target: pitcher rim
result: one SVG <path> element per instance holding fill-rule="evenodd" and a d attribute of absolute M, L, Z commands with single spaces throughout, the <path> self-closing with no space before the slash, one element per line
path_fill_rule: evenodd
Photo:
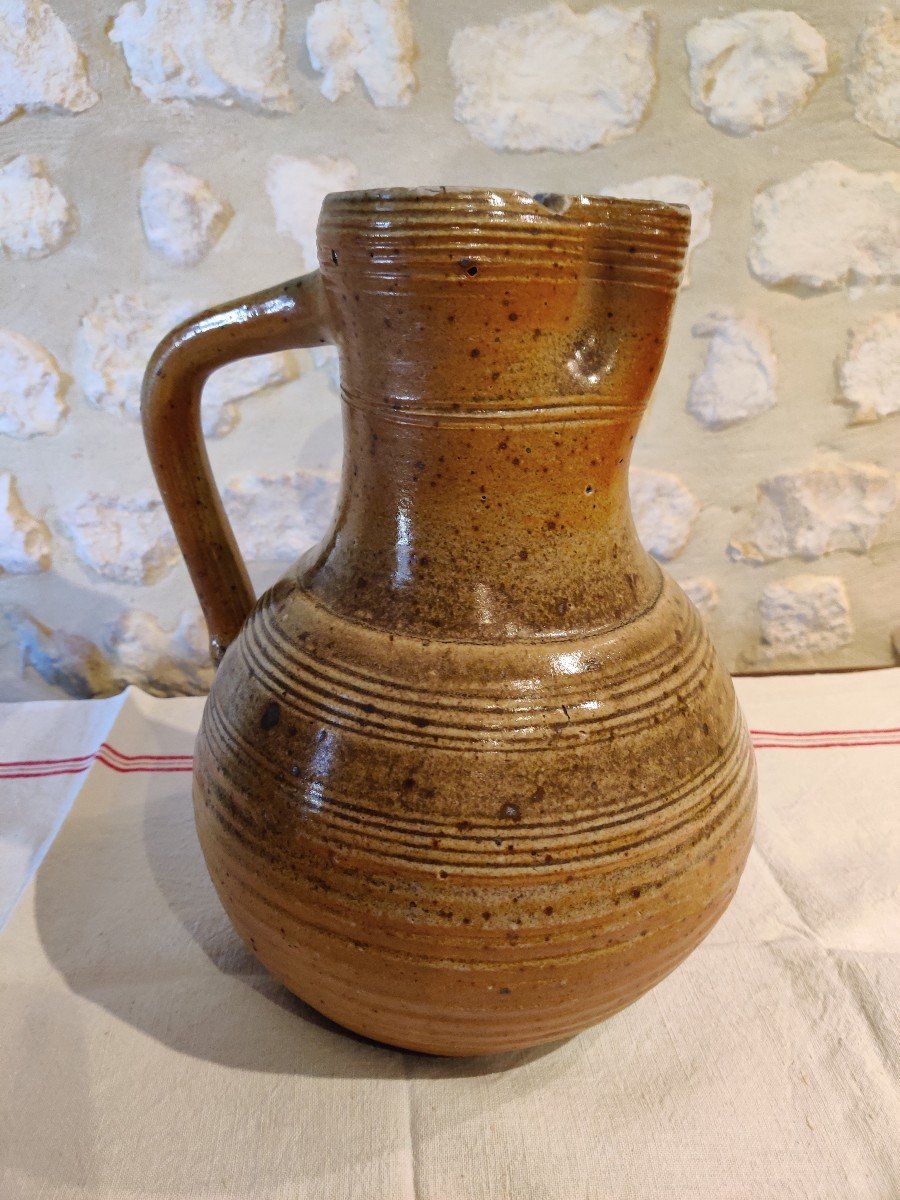
<path fill-rule="evenodd" d="M 423 209 L 446 208 L 460 211 L 479 210 L 555 220 L 562 219 L 590 222 L 591 215 L 599 215 L 604 212 L 632 218 L 644 213 L 647 218 L 672 218 L 676 225 L 690 223 L 691 211 L 688 205 L 646 198 L 630 198 L 583 192 L 528 191 L 522 188 L 454 185 L 423 185 L 412 187 L 380 187 L 329 192 L 324 198 L 322 210 L 371 208 L 373 212 L 402 212 L 406 206 Z"/>
<path fill-rule="evenodd" d="M 357 276 L 386 281 L 430 275 L 438 282 L 452 280 L 461 272 L 483 281 L 503 282 L 526 275 L 532 279 L 594 276 L 616 283 L 674 291 L 680 281 L 689 245 L 691 218 L 689 207 L 661 202 L 584 194 L 530 193 L 521 189 L 446 187 L 378 188 L 329 193 L 323 202 L 317 232 L 319 264 L 327 280 L 337 281 L 350 266 Z"/>

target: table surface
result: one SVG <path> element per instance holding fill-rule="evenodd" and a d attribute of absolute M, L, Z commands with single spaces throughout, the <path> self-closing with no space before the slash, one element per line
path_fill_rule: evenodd
<path fill-rule="evenodd" d="M 621 1014 L 561 1044 L 492 1059 L 439 1060 L 382 1047 L 344 1033 L 278 987 L 245 951 L 218 905 L 195 840 L 189 795 L 191 752 L 202 700 L 156 700 L 133 690 L 111 700 L 0 706 L 0 922 L 0 1119 L 0 1197 L 14 1199 L 149 1197 L 419 1200 L 558 1200 L 835 1197 L 900 1198 L 900 1024 L 900 669 L 845 675 L 774 677 L 735 681 L 754 735 L 760 772 L 760 811 L 755 845 L 734 904 L 698 950 L 657 988 Z"/>

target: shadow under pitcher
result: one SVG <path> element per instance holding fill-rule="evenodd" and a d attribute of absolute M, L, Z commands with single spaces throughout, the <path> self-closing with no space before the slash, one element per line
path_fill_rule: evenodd
<path fill-rule="evenodd" d="M 340 1024 L 382 1042 L 443 1055 L 489 1054 L 563 1038 L 627 1006 L 668 974 L 703 938 L 731 900 L 750 847 L 755 813 L 755 770 L 746 725 L 700 616 L 638 542 L 628 503 L 627 472 L 632 444 L 662 357 L 689 234 L 689 210 L 652 202 L 486 190 L 390 189 L 327 196 L 318 224 L 319 271 L 198 316 L 173 331 L 156 350 L 144 379 L 143 422 L 150 459 L 209 626 L 216 673 L 197 741 L 193 785 L 197 829 L 211 877 L 233 925 L 263 964 L 297 996 Z M 212 370 L 243 356 L 336 343 L 341 364 L 344 462 L 338 505 L 329 533 L 257 602 L 211 476 L 199 419 L 201 389 Z"/>

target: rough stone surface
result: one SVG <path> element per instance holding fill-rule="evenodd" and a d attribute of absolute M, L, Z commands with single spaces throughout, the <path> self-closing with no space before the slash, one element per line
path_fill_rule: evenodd
<path fill-rule="evenodd" d="M 181 266 L 194 265 L 204 257 L 216 242 L 230 219 L 231 209 L 215 196 L 206 182 L 174 164 L 152 156 L 143 165 L 140 183 L 140 212 L 146 239 L 151 247 L 170 261 Z"/>
<path fill-rule="evenodd" d="M 9 471 L 0 471 L 0 577 L 4 572 L 12 574 L 30 574 L 45 570 L 50 566 L 51 552 L 51 535 L 46 525 L 27 511 L 19 495 L 15 478 Z"/>
<path fill-rule="evenodd" d="M 167 573 L 178 559 L 179 553 L 161 500 L 150 492 L 142 492 L 130 496 L 104 495 L 92 492 L 84 499 L 60 515 L 62 527 L 72 541 L 77 556 L 84 565 L 103 578 L 114 582 L 134 584 L 151 583 Z"/>
<path fill-rule="evenodd" d="M 751 418 L 771 408 L 776 402 L 777 365 L 767 328 L 755 316 L 740 316 L 729 311 L 713 312 L 692 327 L 693 336 L 710 339 L 703 369 L 692 379 L 686 405 L 688 412 L 709 429 L 722 429 Z"/>
<path fill-rule="evenodd" d="M 890 128 L 898 6 L 882 0 L 824 15 L 815 7 L 795 10 L 829 39 L 830 73 L 817 77 L 806 108 L 756 136 L 730 137 L 691 107 L 684 34 L 703 17 L 726 17 L 748 6 L 711 6 L 680 21 L 647 0 L 567 0 L 579 15 L 607 1 L 625 9 L 645 3 L 659 15 L 658 89 L 635 136 L 585 154 L 507 152 L 504 177 L 486 175 L 483 164 L 503 160 L 452 117 L 455 89 L 446 58 L 455 30 L 529 15 L 552 1 L 456 6 L 438 31 L 427 27 L 428 4 L 409 4 L 420 46 L 412 65 L 420 83 L 409 108 L 374 109 L 358 73 L 340 103 L 323 99 L 303 39 L 316 0 L 286 10 L 288 78 L 305 110 L 287 118 L 181 99 L 154 105 L 133 84 L 120 46 L 106 40 L 105 31 L 127 0 L 117 0 L 89 19 L 70 1 L 0 0 L 0 112 L 8 116 L 17 53 L 8 28 L 41 11 L 71 44 L 54 10 L 87 55 L 90 81 L 103 100 L 77 117 L 50 97 L 65 69 L 65 54 L 40 59 L 36 26 L 29 24 L 27 53 L 52 83 L 32 91 L 32 114 L 11 117 L 0 170 L 40 160 L 43 183 L 76 210 L 74 232 L 47 259 L 0 259 L 0 423 L 0 469 L 13 472 L 24 508 L 39 521 L 51 568 L 33 575 L 3 575 L 6 591 L 44 623 L 84 635 L 105 650 L 102 625 L 123 606 L 153 613 L 164 631 L 174 629 L 193 592 L 179 564 L 158 585 L 128 586 L 94 577 L 77 560 L 56 516 L 92 491 L 117 496 L 152 484 L 137 422 L 138 388 L 151 346 L 181 315 L 302 271 L 300 247 L 279 234 L 264 182 L 272 155 L 345 157 L 359 166 L 359 176 L 330 179 L 307 201 L 307 176 L 281 200 L 287 222 L 307 203 L 304 260 L 314 267 L 313 232 L 320 196 L 331 187 L 424 182 L 494 182 L 528 189 L 638 194 L 691 203 L 693 281 L 680 300 L 657 398 L 640 432 L 636 461 L 677 475 L 705 506 L 673 568 L 680 576 L 713 580 L 720 592 L 715 636 L 728 667 L 746 668 L 758 636 L 756 607 L 765 584 L 800 570 L 842 575 L 852 598 L 858 635 L 833 663 L 884 664 L 888 632 L 900 622 L 890 606 L 900 505 L 887 515 L 868 552 L 837 551 L 822 559 L 778 558 L 757 569 L 725 553 L 730 540 L 755 546 L 758 483 L 811 465 L 817 447 L 895 470 L 900 429 L 900 312 L 884 280 L 897 277 L 898 222 L 887 214 L 897 188 L 876 187 L 871 216 L 858 214 L 873 199 L 856 184 L 870 172 L 899 172 L 895 147 L 866 117 Z M 296 353 L 304 379 L 248 399 L 247 368 L 268 388 L 295 369 L 257 359 L 215 374 L 204 389 L 203 422 L 213 457 L 220 485 L 244 470 L 275 477 L 303 464 L 330 466 L 339 458 L 340 416 L 325 386 L 338 384 L 336 350 Z M 148 154 L 184 168 L 239 211 L 213 249 L 195 268 L 173 266 L 146 245 L 138 208 L 141 168 Z M 728 339 L 721 328 L 701 334 L 704 318 L 727 305 L 764 322 L 778 356 L 777 407 L 717 433 L 685 410 L 692 374 L 713 385 L 711 423 L 730 419 L 734 381 L 708 375 Z M 74 377 L 78 319 L 116 289 L 161 314 L 96 328 L 97 403 L 107 414 L 94 413 Z M 767 288 L 746 270 L 733 273 L 733 297 L 720 294 L 724 268 L 749 250 L 753 196 L 831 158 L 849 166 L 815 167 L 808 183 L 779 197 L 765 232 Z M 42 695 L 37 674 L 18 682 L 14 640 L 0 634 L 0 693 Z M 52 246 L 61 223 L 30 215 L 25 247 Z M 715 188 L 710 238 L 697 247 L 704 194 L 699 183 Z M 810 295 L 809 281 L 825 288 L 868 287 L 858 304 L 844 294 Z M 172 62 L 177 92 L 192 72 L 176 50 Z M 183 13 L 205 15 L 213 4 L 184 0 Z M 268 562 L 253 569 L 261 579 L 276 573 Z M 691 137 L 707 149 L 691 163 Z M 748 344 L 751 378 L 760 365 Z M 591 170 L 568 179 L 575 162 Z M 92 197 L 92 173 L 104 186 Z M 22 182 L 41 182 L 29 168 Z"/>
<path fill-rule="evenodd" d="M 120 686 L 108 661 L 98 646 L 88 639 L 62 630 L 49 628 L 21 606 L 15 604 L 5 611 L 6 620 L 12 630 L 21 652 L 24 664 L 32 667 L 48 684 L 60 688 L 72 697 L 85 698 L 114 694 Z"/>
<path fill-rule="evenodd" d="M 757 277 L 769 284 L 795 283 L 816 289 L 833 288 L 846 284 L 867 284 L 900 281 L 900 172 L 865 173 L 835 161 L 821 161 L 793 177 L 758 194 L 753 203 L 753 233 L 748 259 L 750 268 Z"/>
<path fill-rule="evenodd" d="M 106 631 L 104 642 L 111 658 L 116 676 L 124 684 L 134 684 L 156 695 L 193 695 L 208 691 L 214 672 L 210 658 L 206 626 L 199 608 L 184 611 L 175 629 L 165 629 L 151 613 L 139 610 L 128 610 Z"/>
<path fill-rule="evenodd" d="M 824 74 L 828 68 L 826 42 L 816 30 L 793 11 L 757 9 L 718 18 L 706 18 L 690 29 L 686 37 L 692 104 L 714 126 L 734 135 L 746 135 L 777 125 L 804 105 L 816 84 L 816 77 Z"/>
<path fill-rule="evenodd" d="M 147 362 L 155 346 L 170 329 L 198 308 L 192 301 L 164 304 L 149 297 L 116 293 L 100 302 L 81 319 L 73 360 L 74 374 L 88 401 L 101 410 L 139 419 L 141 385 Z M 215 372 L 204 387 L 201 414 L 204 434 L 208 437 L 220 437 L 232 431 L 239 422 L 239 414 L 235 402 L 264 389 L 279 385 L 296 377 L 298 372 L 296 356 L 290 352 L 278 352 L 229 364 Z"/>
<path fill-rule="evenodd" d="M 844 583 L 840 577 L 801 574 L 769 584 L 764 590 L 759 601 L 760 630 L 763 646 L 771 655 L 802 655 L 828 652 L 848 643 L 854 634 L 849 601 Z"/>
<path fill-rule="evenodd" d="M 303 270 L 311 271 L 317 268 L 316 227 L 322 202 L 329 192 L 350 190 L 355 186 L 358 176 L 357 167 L 347 159 L 337 159 L 325 156 L 305 159 L 286 155 L 275 155 L 269 161 L 266 179 L 266 188 L 275 214 L 277 231 L 293 237 L 301 246 Z"/>
<path fill-rule="evenodd" d="M 206 627 L 199 609 L 186 610 L 174 629 L 166 629 L 149 613 L 139 610 L 127 610 L 103 631 L 102 645 L 65 630 L 50 628 L 21 606 L 12 604 L 3 614 L 21 651 L 24 664 L 30 666 L 48 683 L 77 698 L 112 694 L 131 684 L 157 695 L 192 695 L 204 693 L 209 689 L 214 672 L 209 655 Z"/>
<path fill-rule="evenodd" d="M 96 408 L 138 418 L 140 411 L 140 390 L 144 371 L 151 353 L 165 333 L 196 309 L 191 303 L 163 304 L 144 296 L 116 293 L 98 302 L 81 320 L 73 357 L 73 373 L 87 400 Z"/>
<path fill-rule="evenodd" d="M 12 330 L 2 329 L 0 333 L 0 434 L 25 439 L 58 432 L 67 413 L 63 398 L 65 385 L 61 370 L 52 355 L 40 344 Z"/>
<path fill-rule="evenodd" d="M 416 82 L 412 65 L 415 49 L 412 24 L 408 13 L 408 0 L 321 0 L 314 8 L 308 19 L 306 31 L 307 46 L 313 68 L 324 73 L 320 91 L 327 99 L 334 101 L 354 87 L 354 76 L 359 75 L 374 104 L 379 107 L 402 106 L 409 103 Z"/>
<path fill-rule="evenodd" d="M 629 477 L 629 487 L 632 510 L 639 538 L 647 551 L 663 561 L 674 559 L 683 549 L 689 538 L 693 524 L 701 508 L 697 499 L 678 477 L 667 472 L 632 466 Z"/>
<path fill-rule="evenodd" d="M 719 605 L 719 590 L 715 581 L 708 577 L 696 577 L 680 581 L 680 586 L 707 622 Z"/>
<path fill-rule="evenodd" d="M 133 0 L 121 8 L 108 34 L 112 41 L 121 45 L 134 84 L 150 101 L 203 100 L 230 106 L 234 104 L 280 112 L 293 111 L 294 101 L 287 79 L 285 57 L 282 48 L 284 17 L 284 0 L 226 3 L 218 0 Z"/>
<path fill-rule="evenodd" d="M 641 8 L 621 9 L 604 4 L 580 15 L 562 2 L 527 13 L 508 17 L 494 25 L 469 26 L 455 33 L 448 58 L 457 89 L 455 115 L 475 137 L 496 149 L 578 151 L 611 143 L 635 131 L 644 117 L 655 87 L 655 21 L 649 10 Z"/>
<path fill-rule="evenodd" d="M 75 224 L 74 213 L 62 191 L 48 179 L 43 161 L 33 155 L 20 155 L 0 168 L 0 247 L 13 257 L 27 259 L 46 257 L 61 246 L 70 234 Z"/>
<path fill-rule="evenodd" d="M 204 387 L 202 398 L 202 424 L 205 437 L 220 437 L 230 432 L 239 422 L 239 411 L 235 402 L 264 390 L 281 385 L 298 377 L 298 365 L 296 355 L 288 350 L 241 360 L 227 365 L 214 372 Z"/>
<path fill-rule="evenodd" d="M 267 477 L 245 473 L 230 480 L 223 494 L 223 501 L 244 556 L 250 561 L 292 561 L 316 543 L 327 531 L 337 498 L 338 476 L 335 472 L 299 469 L 291 474 Z"/>
<path fill-rule="evenodd" d="M 896 143 L 900 140 L 900 21 L 885 7 L 870 15 L 858 39 L 854 60 L 847 77 L 848 94 L 853 105 L 855 118 L 880 136 Z"/>
<path fill-rule="evenodd" d="M 0 0 L 0 124 L 20 112 L 35 112 L 41 110 L 80 112 L 92 106 L 99 98 L 89 83 L 84 59 L 64 24 L 49 5 L 41 0 Z"/>
<path fill-rule="evenodd" d="M 712 187 L 702 180 L 679 175 L 648 177 L 628 183 L 604 188 L 603 194 L 616 197 L 654 200 L 671 204 L 682 204 L 691 208 L 691 228 L 688 255 L 685 264 L 682 286 L 690 284 L 690 265 L 694 250 L 709 238 L 711 230 L 711 217 L 714 197 Z"/>
<path fill-rule="evenodd" d="M 891 312 L 876 317 L 861 329 L 852 331 L 849 336 L 847 350 L 837 367 L 841 397 L 855 408 L 853 422 L 870 422 L 900 411 L 900 312 Z"/>
<path fill-rule="evenodd" d="M 897 502 L 897 484 L 891 472 L 874 464 L 845 461 L 833 454 L 823 454 L 808 467 L 776 474 L 758 486 L 758 504 L 749 529 L 735 538 L 727 549 L 732 559 L 762 562 L 794 556 L 811 560 L 839 549 L 861 554 L 870 548 L 884 520 Z"/>

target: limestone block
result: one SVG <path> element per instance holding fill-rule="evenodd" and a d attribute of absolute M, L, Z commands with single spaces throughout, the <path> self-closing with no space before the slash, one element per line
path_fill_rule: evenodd
<path fill-rule="evenodd" d="M 700 20 L 686 35 L 692 105 L 714 126 L 734 135 L 744 136 L 776 125 L 804 106 L 816 84 L 816 79 L 827 71 L 827 44 L 817 30 L 792 11 L 760 9 Z"/>
<path fill-rule="evenodd" d="M 731 559 L 763 562 L 794 556 L 809 560 L 837 550 L 863 553 L 871 547 L 885 518 L 895 506 L 897 499 L 897 482 L 891 472 L 875 464 L 845 461 L 834 454 L 821 454 L 811 465 L 797 470 L 781 472 L 762 482 L 758 488 L 758 503 L 749 527 L 733 539 L 728 548 Z"/>
<path fill-rule="evenodd" d="M 66 406 L 64 402 L 65 381 L 57 362 L 45 348 L 30 338 L 8 329 L 0 329 L 0 434 L 22 439 L 59 432 L 66 413 Z"/>
<path fill-rule="evenodd" d="M 5 616 L 21 651 L 24 662 L 29 665 L 49 684 L 60 688 L 73 697 L 84 698 L 113 694 L 121 688 L 108 661 L 98 646 L 87 638 L 64 631 L 50 628 L 21 606 L 15 605 L 6 609 Z"/>
<path fill-rule="evenodd" d="M 248 561 L 292 561 L 321 539 L 329 527 L 337 496 L 338 478 L 337 473 L 299 468 L 292 473 L 279 476 L 241 475 L 230 480 L 223 493 L 223 501 L 242 552 Z"/>
<path fill-rule="evenodd" d="M 43 161 L 33 155 L 19 155 L 0 168 L 0 248 L 13 257 L 23 259 L 43 258 L 57 250 L 65 241 L 74 228 L 75 214 L 61 190 L 48 179 Z"/>
<path fill-rule="evenodd" d="M 841 397 L 855 408 L 853 422 L 871 422 L 900 411 L 900 312 L 890 312 L 874 318 L 866 326 L 849 334 L 847 350 L 837 366 Z"/>
<path fill-rule="evenodd" d="M 317 267 L 316 227 L 322 202 L 329 192 L 350 190 L 355 186 L 358 176 L 357 167 L 347 159 L 337 159 L 324 156 L 306 159 L 285 155 L 275 155 L 269 161 L 266 179 L 266 187 L 275 216 L 277 231 L 293 237 L 301 246 L 303 270 L 312 271 Z"/>
<path fill-rule="evenodd" d="M 559 2 L 526 13 L 510 16 L 493 25 L 477 25 L 458 30 L 451 43 L 449 62 L 457 90 L 454 114 L 475 137 L 496 149 L 580 151 L 615 141 L 636 131 L 645 115 L 656 85 L 655 51 L 656 21 L 648 9 L 600 5 L 582 14 Z"/>
<path fill-rule="evenodd" d="M 709 238 L 711 230 L 711 218 L 714 196 L 712 187 L 703 180 L 678 175 L 648 177 L 628 183 L 603 188 L 603 194 L 616 197 L 653 200 L 671 204 L 687 205 L 691 210 L 691 228 L 689 246 L 681 286 L 689 286 L 691 259 L 696 248 Z"/>
<path fill-rule="evenodd" d="M 719 590 L 715 581 L 708 577 L 695 577 L 679 581 L 682 589 L 704 618 L 708 622 L 719 605 Z"/>
<path fill-rule="evenodd" d="M 153 582 L 167 573 L 178 559 L 179 553 L 162 501 L 150 492 L 145 491 L 128 496 L 91 493 L 60 515 L 61 525 L 73 544 L 76 555 L 84 565 L 101 577 L 117 583 L 141 584 Z"/>
<path fill-rule="evenodd" d="M 8 471 L 0 471 L 0 577 L 4 572 L 12 574 L 30 574 L 45 570 L 50 566 L 51 550 L 51 535 L 45 523 L 28 512 L 19 495 L 15 477 Z"/>
<path fill-rule="evenodd" d="M 106 630 L 104 641 L 112 661 L 115 675 L 123 684 L 134 684 L 156 695 L 192 695 L 204 693 L 210 686 L 214 672 L 210 658 L 206 626 L 199 608 L 184 611 L 174 629 L 164 628 L 151 613 L 132 609 L 126 610 L 117 621 Z"/>
<path fill-rule="evenodd" d="M 197 309 L 193 302 L 162 303 L 147 296 L 116 293 L 101 301 L 81 319 L 73 360 L 74 374 L 88 401 L 101 410 L 139 419 L 141 385 L 148 360 L 159 341 L 167 332 Z M 221 437 L 233 430 L 240 419 L 235 402 L 266 388 L 277 386 L 298 375 L 297 358 L 292 352 L 284 351 L 239 361 L 225 366 L 213 373 L 203 389 L 201 411 L 204 436 Z"/>
<path fill-rule="evenodd" d="M 176 165 L 152 156 L 145 163 L 141 172 L 139 207 L 146 240 L 151 247 L 172 263 L 183 266 L 194 265 L 207 255 L 230 220 L 231 209 L 212 193 L 208 183 Z"/>
<path fill-rule="evenodd" d="M 758 193 L 753 202 L 753 233 L 748 259 L 751 271 L 766 284 L 794 283 L 817 289 L 900 281 L 900 172 L 864 173 L 833 160 L 817 162 L 799 174 Z"/>
<path fill-rule="evenodd" d="M 78 113 L 94 105 L 99 98 L 89 83 L 84 59 L 64 24 L 49 5 L 41 0 L 0 0 L 0 124 L 19 113 L 46 110 Z"/>
<path fill-rule="evenodd" d="M 99 301 L 81 320 L 73 357 L 73 373 L 87 400 L 96 408 L 137 418 L 140 413 L 140 392 L 143 375 L 150 355 L 164 334 L 194 311 L 196 306 L 188 302 L 164 304 L 145 296 L 115 293 Z"/>
<path fill-rule="evenodd" d="M 640 540 L 648 552 L 661 560 L 668 561 L 680 554 L 689 539 L 693 524 L 700 511 L 700 505 L 696 498 L 678 477 L 667 472 L 632 466 L 629 476 L 629 490 L 633 516 Z"/>
<path fill-rule="evenodd" d="M 870 13 L 857 42 L 854 59 L 847 77 L 848 95 L 853 104 L 855 118 L 881 137 L 896 142 L 900 141 L 900 20 L 886 7 Z"/>
<path fill-rule="evenodd" d="M 712 313 L 692 327 L 693 336 L 710 339 L 703 369 L 691 381 L 686 408 L 699 422 L 711 429 L 722 429 L 749 419 L 771 408 L 776 402 L 777 365 L 767 328 L 754 316 L 742 316 L 726 310 Z"/>
<path fill-rule="evenodd" d="M 284 0 L 226 3 L 214 0 L 132 0 L 122 6 L 109 32 L 110 39 L 121 46 L 134 84 L 151 102 L 205 100 L 228 106 L 239 104 L 249 108 L 283 112 L 293 111 L 295 104 L 287 78 L 283 48 Z"/>
<path fill-rule="evenodd" d="M 764 590 L 759 602 L 761 640 L 769 655 L 814 654 L 831 651 L 849 642 L 854 632 L 849 601 L 844 583 L 840 577 L 801 574 L 769 584 Z"/>
<path fill-rule="evenodd" d="M 415 77 L 412 65 L 415 49 L 412 24 L 408 13 L 408 0 L 321 0 L 313 9 L 307 21 L 306 37 L 311 63 L 315 69 L 324 73 L 320 91 L 327 99 L 334 101 L 354 87 L 354 76 L 359 75 L 373 103 L 378 107 L 401 106 L 409 104 L 415 84 Z"/>

